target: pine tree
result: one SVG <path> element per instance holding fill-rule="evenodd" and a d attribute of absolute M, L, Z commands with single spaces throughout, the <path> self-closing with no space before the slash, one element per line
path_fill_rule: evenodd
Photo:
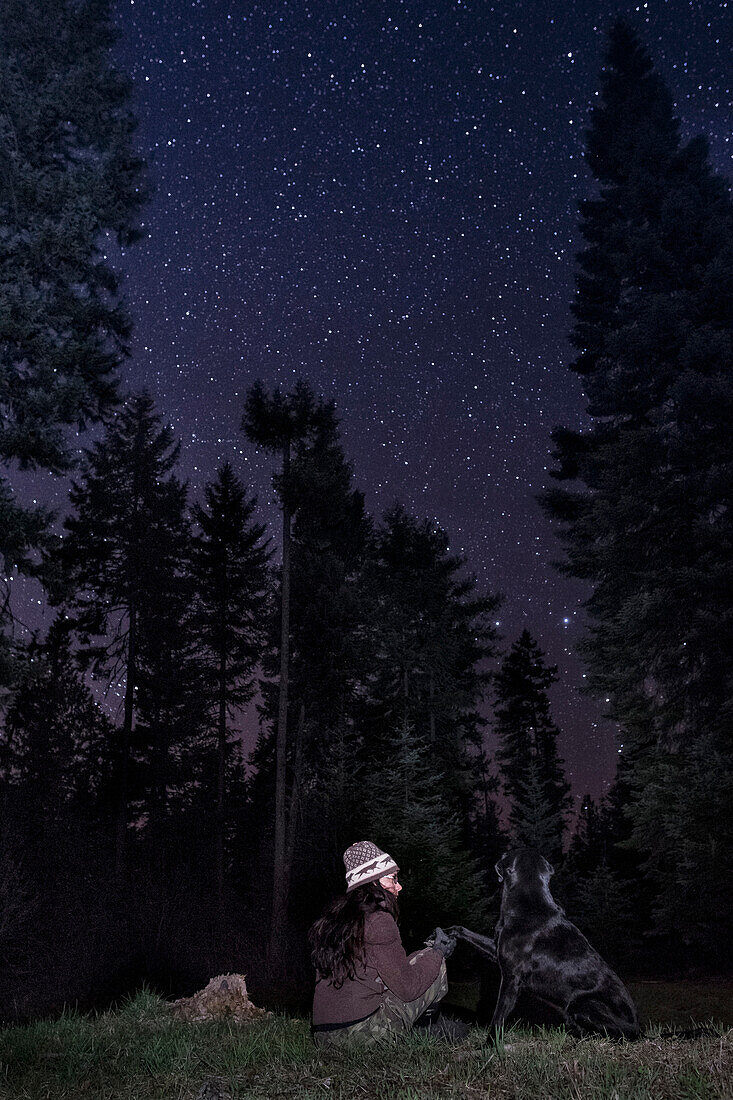
<path fill-rule="evenodd" d="M 286 863 L 286 767 L 288 740 L 288 703 L 290 660 L 291 527 L 293 514 L 297 507 L 291 479 L 291 462 L 293 446 L 308 437 L 327 406 L 315 400 L 314 394 L 305 382 L 298 380 L 291 394 L 284 394 L 277 387 L 271 396 L 267 394 L 262 383 L 258 380 L 247 395 L 242 425 L 246 435 L 252 442 L 280 456 L 281 466 L 273 481 L 280 498 L 282 511 L 282 562 L 280 592 L 279 693 L 276 732 L 275 795 L 272 915 L 269 950 L 275 966 L 284 964 L 285 932 L 287 916 L 289 884 Z"/>
<path fill-rule="evenodd" d="M 147 193 L 141 162 L 130 144 L 135 124 L 129 110 L 130 84 L 111 64 L 110 49 L 114 39 L 108 0 L 2 0 L 0 7 L 0 225 L 0 459 L 28 468 L 64 472 L 70 467 L 69 431 L 102 418 L 116 400 L 116 368 L 125 351 L 130 325 L 120 299 L 118 275 L 108 257 L 111 246 L 127 247 L 140 235 L 136 222 Z M 0 483 L 0 551 L 4 558 L 4 573 L 28 567 L 28 553 L 40 544 L 48 516 L 41 510 L 19 505 L 8 482 Z"/>
<path fill-rule="evenodd" d="M 627 963 L 640 942 L 638 910 L 634 906 L 624 880 L 603 860 L 579 880 L 576 887 L 570 916 L 599 952 L 614 965 Z"/>
<path fill-rule="evenodd" d="M 192 803 L 198 800 L 209 758 L 209 740 L 207 736 L 207 690 L 209 686 L 196 635 L 194 616 L 195 584 L 190 572 L 190 528 L 185 514 L 185 488 L 176 503 L 171 495 L 164 539 L 159 548 L 160 558 L 155 569 L 159 585 L 147 592 L 137 615 L 135 713 L 131 747 L 131 804 L 138 815 L 145 814 L 145 829 L 138 827 L 137 836 L 146 842 L 154 861 L 163 869 L 174 845 L 188 825 Z"/>
<path fill-rule="evenodd" d="M 7 972 L 0 995 L 17 995 L 18 965 L 32 985 L 31 973 L 49 952 L 58 974 L 67 945 L 85 935 L 89 927 L 80 928 L 79 899 L 83 899 L 83 919 L 95 920 L 110 858 L 114 827 L 107 808 L 114 763 L 112 756 L 112 725 L 77 669 L 70 649 L 68 623 L 61 617 L 54 622 L 44 643 L 28 647 L 25 669 L 0 732 L 0 948 Z"/>
<path fill-rule="evenodd" d="M 297 920 L 308 911 L 320 879 L 327 891 L 333 865 L 349 842 L 357 778 L 353 763 L 358 738 L 354 721 L 355 697 L 363 678 L 366 661 L 359 577 L 371 526 L 364 510 L 363 494 L 353 487 L 353 471 L 343 452 L 334 406 L 320 405 L 317 419 L 308 435 L 293 445 L 290 475 L 292 500 L 296 506 L 292 525 L 289 689 L 286 764 L 285 876 L 288 885 L 290 918 Z M 255 813 L 261 820 L 264 789 L 271 789 L 274 779 L 271 737 L 263 737 L 254 757 L 258 773 L 252 785 Z M 269 727 L 278 713 L 279 695 L 275 684 L 263 684 L 264 712 Z M 266 658 L 265 671 L 276 675 L 276 665 Z"/>
<path fill-rule="evenodd" d="M 659 747 L 645 753 L 634 763 L 630 815 L 633 831 L 627 844 L 641 856 L 641 872 L 656 886 L 652 904 L 653 928 L 675 949 L 717 971 L 728 972 L 733 962 L 733 773 L 729 753 L 716 745 L 714 737 L 705 738 L 700 751 L 670 751 Z"/>
<path fill-rule="evenodd" d="M 652 900 L 648 881 L 640 872 L 640 858 L 627 845 L 632 828 L 623 811 L 630 799 L 626 774 L 629 762 L 625 758 L 610 789 L 599 802 L 586 795 L 581 801 L 575 829 L 559 872 L 553 881 L 555 894 L 569 915 L 583 930 L 602 954 L 627 969 L 654 966 L 654 948 L 649 940 Z"/>
<path fill-rule="evenodd" d="M 356 701 L 365 676 L 364 613 L 360 580 L 371 531 L 371 519 L 365 514 L 363 494 L 353 486 L 353 470 L 343 451 L 334 408 L 326 410 L 314 437 L 299 448 L 292 469 L 300 503 L 293 531 L 293 715 L 296 734 L 293 764 L 293 789 L 288 826 L 288 861 L 301 894 L 319 880 L 326 890 L 331 868 L 349 843 L 359 780 L 357 762 L 359 736 L 355 720 Z M 305 830 L 309 841 L 295 843 Z"/>
<path fill-rule="evenodd" d="M 612 842 L 608 825 L 608 813 L 604 804 L 599 804 L 587 793 L 581 800 L 576 827 L 568 848 L 566 866 L 570 865 L 575 876 L 587 875 L 601 864 L 603 860 L 608 858 L 609 848 Z"/>
<path fill-rule="evenodd" d="M 79 657 L 94 675 L 104 679 L 117 695 L 121 687 L 124 696 L 122 728 L 119 735 L 117 789 L 117 868 L 122 875 L 126 860 L 132 742 L 139 691 L 143 693 L 148 726 L 155 721 L 155 693 L 164 689 L 163 682 L 156 682 L 176 630 L 169 617 L 180 612 L 188 546 L 185 519 L 186 488 L 173 473 L 180 454 L 169 427 L 162 426 L 148 393 L 133 396 L 113 419 L 103 439 L 86 451 L 81 477 L 72 486 L 70 498 L 74 511 L 64 522 L 66 534 L 49 563 L 47 575 L 55 600 L 68 600 L 68 611 L 79 641 Z M 167 677 L 168 691 L 175 687 Z"/>
<path fill-rule="evenodd" d="M 727 184 L 711 170 L 702 138 L 682 144 L 671 95 L 630 29 L 618 23 L 611 32 L 599 98 L 587 137 L 587 160 L 599 185 L 599 196 L 582 204 L 581 231 L 587 245 L 579 258 L 573 343 L 579 353 L 571 368 L 582 377 L 592 423 L 583 433 L 560 429 L 554 433 L 560 485 L 544 497 L 548 510 L 558 521 L 567 552 L 563 570 L 594 585 L 588 604 L 590 632 L 584 649 L 591 683 L 609 698 L 611 715 L 621 724 L 630 773 L 646 781 L 633 781 L 631 811 L 637 850 L 653 853 L 656 822 L 672 835 L 678 825 L 675 804 L 651 778 L 668 751 L 693 775 L 703 775 L 717 752 L 721 770 L 709 771 L 711 784 L 724 786 L 733 768 L 729 730 L 733 692 L 733 570 L 730 496 L 733 474 L 730 428 L 733 401 L 733 209 Z M 690 815 L 684 826 L 698 841 L 699 892 L 705 891 L 702 870 L 712 835 L 705 839 L 703 806 L 687 804 Z M 653 871 L 653 858 L 647 868 L 668 900 L 667 927 L 676 915 L 666 871 Z"/>
<path fill-rule="evenodd" d="M 515 843 L 539 848 L 550 859 L 560 858 L 565 816 L 570 806 L 569 789 L 557 751 L 558 730 L 552 719 L 547 691 L 557 679 L 557 668 L 546 666 L 542 652 L 526 628 L 503 660 L 495 680 L 495 730 L 500 742 L 497 758 L 502 776 L 504 792 L 511 801 L 510 822 Z"/>
<path fill-rule="evenodd" d="M 388 510 L 377 533 L 374 553 L 365 575 L 366 601 L 371 609 L 367 624 L 372 654 L 364 721 L 365 734 L 378 754 L 380 731 L 400 729 L 405 720 L 416 730 L 426 730 L 438 763 L 466 819 L 478 779 L 483 722 L 479 709 L 490 679 L 486 664 L 494 652 L 495 630 L 493 618 L 498 602 L 497 597 L 477 593 L 475 579 L 466 573 L 464 560 L 450 553 L 447 534 L 428 521 L 418 521 L 398 505 Z"/>
<path fill-rule="evenodd" d="M 362 833 L 376 838 L 400 864 L 400 875 L 405 891 L 400 899 L 403 934 L 418 946 L 435 925 L 463 923 L 470 927 L 483 928 L 487 922 L 486 888 L 479 862 L 466 849 L 461 815 L 450 796 L 450 790 L 437 766 L 435 746 L 429 735 L 416 733 L 406 721 L 387 740 L 381 763 L 363 782 L 367 797 Z"/>
<path fill-rule="evenodd" d="M 727 594 L 733 585 L 729 496 L 733 475 L 729 430 L 733 385 L 733 209 L 725 182 L 711 171 L 702 139 L 681 146 L 671 96 L 636 37 L 621 23 L 612 30 L 599 103 L 593 110 L 586 158 L 600 186 L 600 197 L 583 203 L 581 229 L 587 245 L 579 259 L 573 342 L 580 354 L 570 368 L 582 376 L 593 424 L 585 432 L 555 431 L 560 480 L 578 480 L 580 487 L 554 489 L 544 500 L 560 523 L 567 552 L 565 571 L 593 582 L 593 593 L 588 603 L 592 629 L 585 649 L 592 683 L 611 698 L 611 709 L 628 735 L 646 742 L 688 743 L 704 730 L 725 728 L 732 695 L 733 614 Z"/>
<path fill-rule="evenodd" d="M 493 868 L 502 840 L 483 744 L 483 719 L 479 710 L 489 679 L 487 665 L 494 648 L 496 597 L 477 593 L 475 580 L 466 572 L 464 560 L 450 553 L 447 535 L 430 522 L 417 520 L 398 505 L 388 510 L 378 530 L 363 574 L 364 638 L 369 649 L 357 715 L 357 726 L 362 742 L 357 758 L 362 775 L 388 772 L 404 729 L 425 740 L 444 806 L 450 806 L 457 822 L 462 850 L 477 857 L 485 879 L 493 884 Z M 359 808 L 367 825 L 374 809 L 369 800 L 363 805 Z"/>
<path fill-rule="evenodd" d="M 484 872 L 485 886 L 489 892 L 495 892 L 496 884 L 495 865 L 508 847 L 508 840 L 502 824 L 496 796 L 500 790 L 500 778 L 492 769 L 492 760 L 486 745 L 482 743 L 477 755 L 475 765 L 476 783 L 473 806 L 470 816 L 470 850 L 475 853 Z"/>
<path fill-rule="evenodd" d="M 194 539 L 192 564 L 195 587 L 195 611 L 193 625 L 197 646 L 205 671 L 206 703 L 216 743 L 215 793 L 216 847 L 215 855 L 218 908 L 220 920 L 223 914 L 227 777 L 231 771 L 234 740 L 231 721 L 251 700 L 256 690 L 256 673 L 265 645 L 269 590 L 268 551 L 264 526 L 253 520 L 257 498 L 249 496 L 227 461 L 219 470 L 216 479 L 205 486 L 205 506 L 195 504 L 192 515 L 199 529 Z"/>
<path fill-rule="evenodd" d="M 0 741 L 0 772 L 16 793 L 15 809 L 24 819 L 23 831 L 43 840 L 56 854 L 72 845 L 85 828 L 102 826 L 104 797 L 110 785 L 112 764 L 110 748 L 112 725 L 75 666 L 70 645 L 68 621 L 61 615 L 54 623 L 44 644 L 33 648 L 27 659 L 32 669 L 17 692 L 5 720 Z"/>
<path fill-rule="evenodd" d="M 512 786 L 512 797 L 509 818 L 510 833 L 513 845 L 534 848 L 543 853 L 548 859 L 557 860 L 561 857 L 565 822 L 562 813 L 554 809 L 548 796 L 539 758 L 534 748 L 534 742 L 530 740 L 529 757 L 521 771 L 516 777 Z"/>

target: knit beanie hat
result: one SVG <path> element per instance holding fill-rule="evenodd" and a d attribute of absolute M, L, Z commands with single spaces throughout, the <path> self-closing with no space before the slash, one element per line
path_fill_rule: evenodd
<path fill-rule="evenodd" d="M 346 870 L 347 893 L 357 886 L 374 881 L 390 874 L 398 872 L 399 868 L 390 856 L 370 841 L 359 841 L 350 846 L 344 853 L 343 857 Z"/>

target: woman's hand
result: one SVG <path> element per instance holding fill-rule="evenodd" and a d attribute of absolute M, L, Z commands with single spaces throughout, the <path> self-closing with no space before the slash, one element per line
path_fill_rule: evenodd
<path fill-rule="evenodd" d="M 456 945 L 456 938 L 447 934 L 439 925 L 431 934 L 429 938 L 425 941 L 426 945 L 431 947 L 442 955 L 446 959 L 450 957 L 454 950 Z"/>

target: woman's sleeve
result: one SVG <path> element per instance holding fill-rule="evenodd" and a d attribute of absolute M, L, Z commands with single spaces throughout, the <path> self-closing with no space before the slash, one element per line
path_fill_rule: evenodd
<path fill-rule="evenodd" d="M 401 1000 L 407 1002 L 414 1000 L 426 991 L 438 975 L 443 957 L 439 952 L 429 949 L 413 953 L 408 959 L 403 947 L 396 922 L 387 912 L 378 912 L 367 916 L 364 935 L 367 965 L 375 967 L 384 984 Z"/>

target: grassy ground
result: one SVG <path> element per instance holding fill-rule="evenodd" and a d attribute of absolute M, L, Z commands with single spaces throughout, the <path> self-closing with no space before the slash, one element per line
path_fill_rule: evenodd
<path fill-rule="evenodd" d="M 727 1028 L 733 1028 L 733 980 L 719 978 L 681 981 L 628 981 L 628 986 L 638 1010 L 640 1021 L 644 1027 L 661 1023 L 688 1028 L 693 1021 L 714 1019 Z"/>
<path fill-rule="evenodd" d="M 474 1028 L 462 1043 L 454 1047 L 417 1033 L 381 1049 L 353 1052 L 316 1053 L 306 1021 L 276 1016 L 242 1025 L 226 1023 L 190 1024 L 172 1019 L 156 997 L 142 993 L 119 1012 L 91 1017 L 67 1015 L 58 1020 L 0 1030 L 0 1099 L 11 1100 L 204 1100 L 341 1097 L 357 1100 L 427 1100 L 457 1096 L 469 1100 L 519 1098 L 526 1100 L 730 1100 L 733 1077 L 733 1030 L 694 1039 L 661 1038 L 653 1033 L 638 1043 L 614 1043 L 600 1039 L 576 1040 L 559 1031 L 533 1033 L 511 1030 L 495 1045 L 487 1045 L 485 1029 Z"/>
<path fill-rule="evenodd" d="M 725 1028 L 733 1028 L 733 979 L 717 978 L 706 978 L 697 980 L 630 980 L 626 983 L 637 1007 L 640 1021 L 644 1029 L 658 1025 L 687 1028 L 696 1021 L 707 1021 L 713 1019 Z M 448 997 L 448 1004 L 468 1012 L 476 1011 L 479 1002 L 480 984 L 475 978 L 462 981 L 451 981 Z M 491 1002 L 492 1008 L 496 996 L 495 992 Z"/>

